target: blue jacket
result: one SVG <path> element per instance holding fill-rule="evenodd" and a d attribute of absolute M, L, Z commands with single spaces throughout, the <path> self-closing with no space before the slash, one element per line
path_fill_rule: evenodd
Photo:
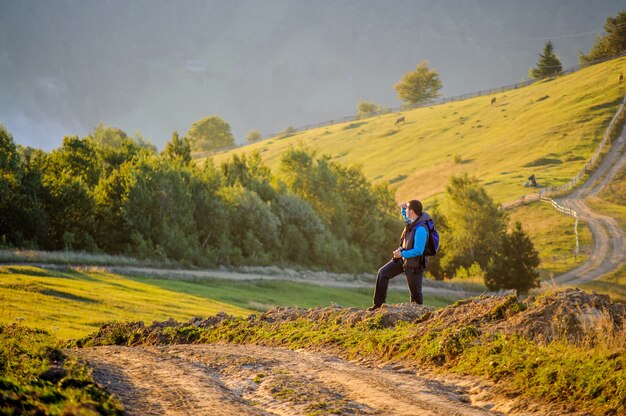
<path fill-rule="evenodd" d="M 415 232 L 414 239 L 413 248 L 408 250 L 403 250 L 401 254 L 403 258 L 411 258 L 420 256 L 423 254 L 428 236 L 428 232 L 425 227 L 420 226 Z M 402 208 L 401 211 L 402 216 L 407 224 L 411 223 L 410 219 L 406 216 L 406 209 Z M 419 217 L 415 221 L 422 220 L 426 220 L 423 215 L 429 215 L 424 213 Z"/>

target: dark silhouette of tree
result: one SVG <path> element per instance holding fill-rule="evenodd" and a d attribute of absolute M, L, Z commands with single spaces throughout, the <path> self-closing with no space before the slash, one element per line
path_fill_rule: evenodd
<path fill-rule="evenodd" d="M 518 295 L 522 295 L 528 293 L 530 289 L 540 286 L 539 273 L 535 270 L 540 263 L 538 252 L 536 251 L 532 242 L 522 229 L 521 223 L 517 222 L 514 229 L 510 234 L 506 233 L 502 234 L 501 244 L 494 254 L 488 266 L 485 278 L 485 283 L 490 290 L 511 289 L 515 289 Z"/>
<path fill-rule="evenodd" d="M 529 71 L 529 77 L 535 79 L 539 79 L 551 76 L 557 75 L 562 72 L 562 65 L 559 57 L 555 54 L 553 45 L 551 41 L 548 41 L 545 45 L 538 62 L 536 68 L 531 68 Z"/>

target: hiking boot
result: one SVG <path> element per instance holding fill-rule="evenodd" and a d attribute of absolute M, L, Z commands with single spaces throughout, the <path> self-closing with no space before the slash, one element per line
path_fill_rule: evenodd
<path fill-rule="evenodd" d="M 375 304 L 373 305 L 366 310 L 371 311 L 373 311 L 377 309 L 381 308 L 382 305 L 377 305 Z"/>

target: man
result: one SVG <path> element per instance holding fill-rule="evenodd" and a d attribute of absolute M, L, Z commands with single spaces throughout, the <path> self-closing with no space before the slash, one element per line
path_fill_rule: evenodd
<path fill-rule="evenodd" d="M 411 302 L 423 304 L 422 287 L 422 281 L 426 262 L 423 254 L 428 237 L 428 229 L 423 224 L 431 219 L 428 214 L 422 212 L 423 208 L 421 202 L 417 200 L 412 200 L 401 205 L 401 214 L 407 223 L 400 238 L 400 247 L 394 251 L 392 260 L 379 269 L 374 294 L 374 304 L 367 310 L 374 310 L 379 308 L 385 303 L 389 280 L 403 272 L 406 276 L 409 288 Z"/>

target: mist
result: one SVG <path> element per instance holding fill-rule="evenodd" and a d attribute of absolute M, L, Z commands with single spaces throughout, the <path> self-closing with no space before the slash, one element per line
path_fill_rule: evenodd
<path fill-rule="evenodd" d="M 210 1 L 188 0 L 181 2 L 149 0 L 68 1 L 0 0 L 0 123 L 5 124 L 17 143 L 49 150 L 60 145 L 64 135 L 85 136 L 100 122 L 123 129 L 131 135 L 138 131 L 161 149 L 174 130 L 184 134 L 195 120 L 216 113 L 230 124 L 237 141 L 243 144 L 246 133 L 256 128 L 266 136 L 290 126 L 301 126 L 355 114 L 358 100 L 369 100 L 388 107 L 400 106 L 392 85 L 424 59 L 439 72 L 445 97 L 514 83 L 526 79 L 529 68 L 535 65 L 546 42 L 551 39 L 565 69 L 578 63 L 579 52 L 588 52 L 597 34 L 602 34 L 605 20 L 624 8 L 623 2 L 570 0 L 540 1 L 396 1 L 350 0 L 335 1 L 273 0 Z"/>

